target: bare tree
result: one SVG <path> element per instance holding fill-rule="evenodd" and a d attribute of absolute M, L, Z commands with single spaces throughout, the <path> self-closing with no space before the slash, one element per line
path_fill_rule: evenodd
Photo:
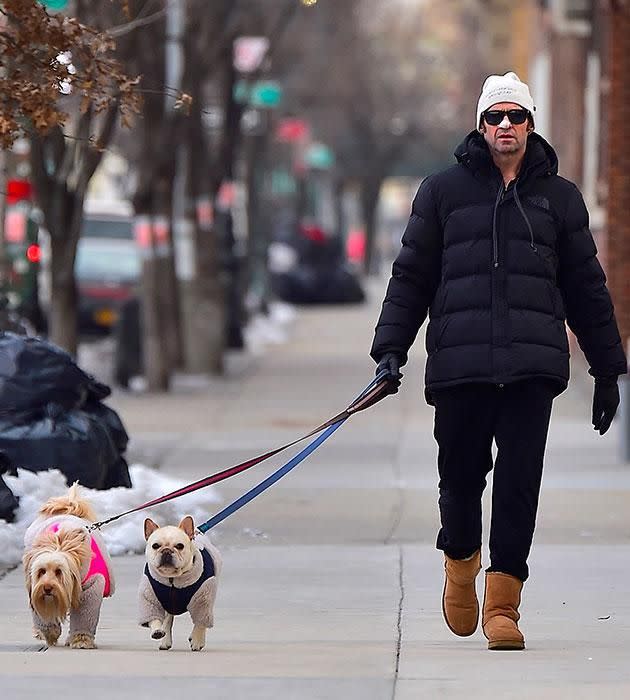
<path fill-rule="evenodd" d="M 288 94 L 296 110 L 308 118 L 316 135 L 332 147 L 336 156 L 335 178 L 338 202 L 347 181 L 358 185 L 367 241 L 365 268 L 371 271 L 376 227 L 376 213 L 383 180 L 394 173 L 401 162 L 414 163 L 418 176 L 444 152 L 461 123 L 455 104 L 461 89 L 462 72 L 458 70 L 457 31 L 446 33 L 444 27 L 459 27 L 459 5 L 441 2 L 438 10 L 430 5 L 398 2 L 384 3 L 373 0 L 348 0 L 322 6 L 321 11 L 298 31 L 299 42 L 287 46 L 284 63 L 287 67 Z"/>
<path fill-rule="evenodd" d="M 124 19 L 123 8 L 117 4 L 108 4 L 105 9 L 95 10 L 89 2 L 76 0 L 76 17 L 50 16 L 36 0 L 4 0 L 0 9 L 4 22 L 0 30 L 2 61 L 0 69 L 0 89 L 6 97 L 0 108 L 0 140 L 6 147 L 18 134 L 27 134 L 31 144 L 31 167 L 37 202 L 43 213 L 44 223 L 51 237 L 51 300 L 49 322 L 50 338 L 74 354 L 77 346 L 76 293 L 73 270 L 87 187 L 111 138 L 119 113 L 127 123 L 131 112 L 136 108 L 135 81 L 127 77 L 113 56 L 114 42 L 103 31 L 104 27 Z"/>

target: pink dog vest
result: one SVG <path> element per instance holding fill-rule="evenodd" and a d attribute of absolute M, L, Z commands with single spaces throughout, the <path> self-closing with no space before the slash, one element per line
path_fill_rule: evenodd
<path fill-rule="evenodd" d="M 103 576 L 105 583 L 103 597 L 109 597 L 111 585 L 109 571 L 102 553 L 95 538 L 91 537 L 91 543 L 92 557 L 88 571 L 82 582 L 84 585 L 92 576 L 99 574 Z M 58 524 L 53 524 L 50 528 L 51 531 L 56 532 L 60 529 Z"/>

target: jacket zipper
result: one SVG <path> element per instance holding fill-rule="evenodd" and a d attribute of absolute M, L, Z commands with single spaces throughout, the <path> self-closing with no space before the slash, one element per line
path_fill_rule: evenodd
<path fill-rule="evenodd" d="M 497 219 L 498 207 L 507 191 L 507 187 L 501 182 L 495 202 L 493 213 L 493 229 L 492 233 L 493 237 L 493 268 L 499 268 L 498 249 L 498 242 Z"/>

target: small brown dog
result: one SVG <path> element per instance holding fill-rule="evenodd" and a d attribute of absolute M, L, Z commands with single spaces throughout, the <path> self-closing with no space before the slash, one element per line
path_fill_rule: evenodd
<path fill-rule="evenodd" d="M 97 520 L 90 505 L 79 496 L 78 486 L 75 482 L 66 496 L 51 499 L 42 506 L 38 516 L 25 532 L 25 551 L 23 562 L 26 584 L 32 613 L 35 637 L 46 640 L 48 646 L 55 646 L 61 634 L 62 624 L 69 614 L 69 629 L 67 645 L 73 648 L 90 649 L 96 646 L 94 641 L 103 597 L 111 596 L 114 591 L 114 579 L 110 560 L 104 542 L 97 532 L 88 532 L 86 525 Z"/>
<path fill-rule="evenodd" d="M 152 639 L 162 639 L 159 649 L 166 650 L 172 647 L 172 629 L 174 616 L 189 612 L 193 623 L 193 629 L 189 638 L 191 651 L 200 651 L 205 645 L 206 629 L 213 627 L 213 611 L 221 565 L 221 555 L 206 536 L 195 532 L 193 518 L 187 515 L 177 527 L 171 526 L 160 527 L 150 519 L 145 520 L 144 531 L 147 542 L 145 551 L 147 563 L 139 587 L 139 624 L 150 628 Z"/>

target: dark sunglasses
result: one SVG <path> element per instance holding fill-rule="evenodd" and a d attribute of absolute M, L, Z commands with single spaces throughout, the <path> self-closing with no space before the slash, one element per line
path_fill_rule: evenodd
<path fill-rule="evenodd" d="M 519 125 L 524 123 L 530 114 L 528 110 L 522 108 L 520 109 L 498 110 L 488 110 L 483 113 L 484 120 L 488 125 L 497 126 L 501 123 L 506 115 L 511 123 L 514 125 Z"/>

